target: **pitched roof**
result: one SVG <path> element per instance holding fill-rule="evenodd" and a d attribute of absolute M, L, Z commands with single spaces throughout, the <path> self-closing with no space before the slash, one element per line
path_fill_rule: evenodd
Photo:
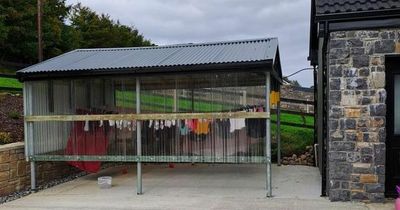
<path fill-rule="evenodd" d="M 362 12 L 383 10 L 400 9 L 400 0 L 316 0 L 316 15 L 338 14 L 343 13 Z"/>
<path fill-rule="evenodd" d="M 26 75 L 32 73 L 43 73 L 67 71 L 80 71 L 89 70 L 94 71 L 99 70 L 106 71 L 110 70 L 131 69 L 140 70 L 146 68 L 199 65 L 216 64 L 253 62 L 270 60 L 274 62 L 278 52 L 278 42 L 277 38 L 265 38 L 259 39 L 232 41 L 191 44 L 184 44 L 160 46 L 141 47 L 119 48 L 78 49 L 64 54 L 18 71 L 18 74 Z"/>

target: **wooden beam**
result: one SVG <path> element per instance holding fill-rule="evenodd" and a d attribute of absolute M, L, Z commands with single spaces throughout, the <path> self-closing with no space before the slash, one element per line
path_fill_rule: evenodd
<path fill-rule="evenodd" d="M 89 121 L 112 120 L 167 120 L 190 119 L 215 119 L 238 118 L 269 118 L 271 113 L 265 112 L 214 112 L 212 113 L 168 113 L 146 114 L 117 114 L 95 115 L 59 115 L 37 116 L 25 116 L 25 121 L 28 122 L 58 121 L 84 121 L 89 120 Z"/>

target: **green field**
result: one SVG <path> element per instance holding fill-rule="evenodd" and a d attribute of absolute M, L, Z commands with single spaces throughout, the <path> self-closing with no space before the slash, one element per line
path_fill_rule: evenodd
<path fill-rule="evenodd" d="M 4 78 L 0 77 L 0 87 L 18 88 L 22 88 L 22 83 L 20 83 L 17 79 L 11 78 Z"/>
<path fill-rule="evenodd" d="M 1 87 L 14 88 L 22 88 L 22 83 L 21 83 L 16 79 L 12 78 L 8 78 L 0 77 L 0 89 Z M 0 66 L 0 74 L 15 74 L 15 70 L 8 69 Z"/>

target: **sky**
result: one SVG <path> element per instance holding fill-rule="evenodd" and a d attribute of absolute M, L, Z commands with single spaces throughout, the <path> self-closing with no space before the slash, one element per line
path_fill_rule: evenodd
<path fill-rule="evenodd" d="M 79 2 L 99 13 L 105 13 L 115 20 L 119 20 L 121 24 L 132 26 L 138 29 L 143 36 L 158 45 L 233 40 L 272 37 L 278 37 L 283 75 L 288 75 L 300 69 L 310 67 L 307 60 L 309 39 L 310 1 L 306 0 L 100 0 L 66 0 L 67 4 L 75 4 Z M 302 86 L 309 87 L 313 84 L 313 78 L 312 71 L 304 71 L 288 79 L 297 79 Z"/>

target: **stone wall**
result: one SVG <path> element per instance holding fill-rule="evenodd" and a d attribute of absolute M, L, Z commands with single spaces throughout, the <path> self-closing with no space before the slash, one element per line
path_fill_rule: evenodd
<path fill-rule="evenodd" d="M 30 166 L 29 162 L 25 161 L 24 148 L 24 143 L 19 142 L 0 146 L 0 197 L 8 195 L 12 193 L 24 190 L 30 187 Z M 36 172 L 37 184 L 41 185 L 49 181 L 65 177 L 74 173 L 78 173 L 78 170 L 68 165 L 64 162 L 38 162 Z"/>
<path fill-rule="evenodd" d="M 328 192 L 330 200 L 335 201 L 360 200 L 365 201 L 380 202 L 384 200 L 385 165 L 385 139 L 386 107 L 385 74 L 384 55 L 390 53 L 400 53 L 400 30 L 371 30 L 364 31 L 331 32 L 328 46 L 329 96 L 329 118 L 328 129 L 329 133 L 328 156 Z"/>
<path fill-rule="evenodd" d="M 282 99 L 283 98 L 294 99 L 299 100 L 314 101 L 314 90 L 309 88 L 299 87 L 294 86 L 290 85 L 282 85 L 280 90 Z M 306 113 L 314 113 L 314 106 L 312 105 L 301 104 L 297 103 L 293 103 L 282 101 L 281 102 L 281 108 L 284 110 L 288 110 L 301 112 Z"/>

